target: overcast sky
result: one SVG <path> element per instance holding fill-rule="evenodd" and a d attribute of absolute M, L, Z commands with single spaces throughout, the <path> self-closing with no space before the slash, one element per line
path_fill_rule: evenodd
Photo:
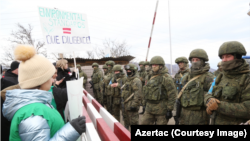
<path fill-rule="evenodd" d="M 156 0 L 1 0 L 0 7 L 0 47 L 5 46 L 11 46 L 7 40 L 12 30 L 16 30 L 16 22 L 26 26 L 30 23 L 34 28 L 33 34 L 35 39 L 44 40 L 38 15 L 38 6 L 42 6 L 52 8 L 57 8 L 61 10 L 83 13 L 87 15 L 88 22 L 91 39 L 92 47 L 102 46 L 104 39 L 114 39 L 121 42 L 125 40 L 131 47 L 129 51 L 131 55 L 136 57 L 136 60 L 141 60 L 145 61 L 146 55 L 156 2 Z M 197 48 L 201 48 L 207 51 L 211 68 L 217 69 L 217 64 L 220 60 L 218 56 L 218 49 L 223 42 L 235 40 L 243 43 L 250 56 L 250 18 L 247 14 L 249 7 L 250 0 L 170 0 L 170 17 L 172 49 L 172 63 L 174 64 L 175 58 L 182 56 L 188 57 L 191 51 Z M 159 55 L 163 57 L 166 63 L 170 63 L 170 52 L 168 0 L 159 0 L 158 9 L 150 49 L 148 61 L 154 56 Z M 4 50 L 0 49 L 1 54 Z"/>

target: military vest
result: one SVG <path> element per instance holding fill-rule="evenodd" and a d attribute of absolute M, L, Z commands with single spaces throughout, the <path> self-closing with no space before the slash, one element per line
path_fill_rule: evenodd
<path fill-rule="evenodd" d="M 204 107 L 204 92 L 205 94 L 203 87 L 204 82 L 206 77 L 208 73 L 208 72 L 205 73 L 200 76 L 200 77 L 195 80 L 194 80 L 188 84 L 183 92 L 182 96 L 181 97 L 181 104 L 183 108 L 186 108 L 190 110 L 200 110 L 203 105 Z M 192 80 L 190 78 L 190 73 L 187 77 L 183 78 L 183 81 L 181 82 L 184 82 L 183 87 L 188 81 Z"/>
<path fill-rule="evenodd" d="M 149 79 L 147 83 L 144 87 L 143 85 L 143 94 L 145 95 L 144 99 L 147 100 L 151 101 L 152 102 L 157 102 L 161 100 L 167 99 L 168 98 L 167 96 L 167 92 L 165 88 L 163 87 L 162 86 L 163 77 L 165 76 L 161 75 L 158 75 L 160 76 L 152 76 L 150 80 Z"/>
<path fill-rule="evenodd" d="M 121 92 L 119 88 L 117 87 L 113 88 L 114 91 L 112 92 L 113 94 L 112 93 L 113 97 L 121 97 Z M 123 82 L 123 77 L 121 78 L 116 79 L 117 83 L 120 85 L 124 85 Z M 113 82 L 114 84 L 114 80 L 113 78 Z"/>
<path fill-rule="evenodd" d="M 220 100 L 220 101 L 224 101 L 232 103 L 240 103 L 241 101 L 241 97 L 242 91 L 244 88 L 244 86 L 246 78 L 250 76 L 249 72 L 248 74 L 237 75 L 233 78 L 231 78 L 225 77 L 221 72 L 216 79 L 215 82 L 215 84 L 212 89 L 212 96 Z"/>
<path fill-rule="evenodd" d="M 98 71 L 96 72 L 94 72 L 92 77 L 92 81 L 94 84 L 99 83 L 101 79 L 99 73 L 101 72 Z"/>

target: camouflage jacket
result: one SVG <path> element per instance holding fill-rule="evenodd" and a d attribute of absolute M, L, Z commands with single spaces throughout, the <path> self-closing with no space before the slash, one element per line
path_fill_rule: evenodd
<path fill-rule="evenodd" d="M 112 79 L 112 83 L 118 83 L 118 86 L 114 88 L 115 87 L 111 87 L 111 94 L 112 96 L 117 98 L 121 97 L 121 88 L 125 83 L 127 78 L 124 74 L 119 78 L 113 77 Z"/>
<path fill-rule="evenodd" d="M 145 78 L 145 82 L 143 86 L 147 84 L 148 80 L 150 79 L 152 74 L 152 70 L 145 71 L 146 73 Z"/>
<path fill-rule="evenodd" d="M 141 80 L 143 86 L 145 84 L 145 80 L 146 72 L 145 70 L 139 70 L 138 72 L 140 80 Z"/>
<path fill-rule="evenodd" d="M 165 66 L 162 70 L 160 70 L 158 74 L 152 74 L 151 78 L 143 88 L 143 92 L 144 96 L 143 106 L 146 106 L 145 110 L 151 114 L 161 115 L 165 115 L 167 112 L 167 110 L 171 110 L 172 112 L 176 97 L 176 90 L 172 77 L 168 74 L 168 70 Z"/>
<path fill-rule="evenodd" d="M 107 79 L 108 78 L 107 75 L 109 73 L 104 73 L 104 77 L 103 75 L 102 80 L 100 84 L 100 87 L 102 94 L 106 95 L 106 90 L 107 92 L 106 87 L 108 86 L 109 82 Z"/>
<path fill-rule="evenodd" d="M 201 74 L 197 74 L 192 77 L 191 72 L 186 75 L 182 78 L 181 84 L 183 84 L 183 86 L 189 82 L 192 78 L 196 76 L 201 75 L 200 77 L 194 80 L 188 84 L 184 90 L 182 95 L 181 98 L 180 97 L 182 107 L 187 109 L 194 110 L 200 110 L 202 106 L 203 108 L 204 106 L 204 96 L 208 91 L 212 83 L 215 76 L 211 73 L 208 72 L 210 68 L 209 64 L 207 63 L 205 67 L 202 68 Z"/>
<path fill-rule="evenodd" d="M 219 68 L 218 70 L 216 70 L 213 74 L 216 76 L 218 76 L 220 72 Z"/>
<path fill-rule="evenodd" d="M 142 96 L 142 86 L 141 81 L 137 75 L 132 76 L 134 77 L 127 77 L 125 84 L 125 85 L 122 90 L 122 96 L 124 100 L 124 102 L 128 99 L 129 99 L 128 102 L 124 103 L 125 108 L 126 110 L 130 110 L 130 107 L 137 107 L 135 108 L 139 109 L 140 103 Z M 130 99 L 129 97 L 133 94 L 134 94 Z"/>
<path fill-rule="evenodd" d="M 186 69 L 182 71 L 180 70 L 176 73 L 174 77 L 174 81 L 176 85 L 176 88 L 179 86 L 176 84 L 181 82 L 181 78 L 182 78 L 191 71 L 189 70 L 191 69 L 187 68 Z"/>
<path fill-rule="evenodd" d="M 100 89 L 100 84 L 102 80 L 103 75 L 102 71 L 98 68 L 98 69 L 93 71 L 92 77 L 92 81 L 94 85 L 94 89 Z"/>
<path fill-rule="evenodd" d="M 228 71 L 224 71 L 220 73 L 211 87 L 208 94 L 206 94 L 204 101 L 204 103 L 206 103 L 208 99 L 212 97 L 217 99 L 220 100 L 220 103 L 217 110 L 216 111 L 217 115 L 215 119 L 215 124 L 218 125 L 238 125 L 243 122 L 246 122 L 250 117 L 250 74 L 249 65 L 244 60 L 244 64 L 239 67 L 236 69 Z"/>
<path fill-rule="evenodd" d="M 108 81 L 108 84 L 106 88 L 106 93 L 108 96 L 112 95 L 111 90 L 111 83 L 109 83 L 113 81 L 111 81 L 114 76 L 114 73 L 111 71 L 109 71 L 107 75 L 107 77 L 105 81 Z"/>

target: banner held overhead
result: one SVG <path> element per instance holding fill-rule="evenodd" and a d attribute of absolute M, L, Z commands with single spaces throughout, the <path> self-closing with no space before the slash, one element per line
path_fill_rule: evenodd
<path fill-rule="evenodd" d="M 87 17 L 86 14 L 71 12 L 66 11 L 57 9 L 42 7 L 38 7 L 38 9 L 41 25 L 42 30 L 48 53 L 68 53 L 73 51 L 77 52 L 82 51 L 86 51 L 91 49 L 91 38 L 89 34 L 88 27 Z"/>

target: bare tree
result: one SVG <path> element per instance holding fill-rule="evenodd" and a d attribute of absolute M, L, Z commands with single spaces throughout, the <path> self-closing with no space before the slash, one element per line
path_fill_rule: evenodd
<path fill-rule="evenodd" d="M 45 42 L 41 41 L 37 41 L 33 38 L 32 33 L 33 27 L 29 24 L 28 23 L 28 27 L 24 27 L 24 26 L 18 23 L 17 25 L 18 29 L 17 31 L 12 31 L 10 35 L 11 35 L 11 38 L 7 39 L 12 43 L 11 47 L 3 47 L 4 51 L 5 51 L 2 56 L 1 63 L 7 65 L 7 61 L 13 61 L 14 59 L 13 53 L 14 49 L 14 45 L 13 44 L 27 44 L 31 45 L 35 47 L 38 54 L 41 54 L 47 57 L 46 48 L 44 48 Z"/>
<path fill-rule="evenodd" d="M 121 42 L 121 43 L 114 40 L 106 39 L 105 39 L 103 43 L 104 48 L 96 47 L 95 46 L 94 51 L 98 57 L 103 58 L 101 57 L 105 57 L 105 48 L 109 48 L 110 49 L 111 57 L 116 57 L 129 55 L 129 53 L 128 49 L 130 48 L 126 42 L 126 41 Z"/>
<path fill-rule="evenodd" d="M 87 58 L 92 59 L 94 59 L 94 52 L 92 51 L 87 51 Z"/>

